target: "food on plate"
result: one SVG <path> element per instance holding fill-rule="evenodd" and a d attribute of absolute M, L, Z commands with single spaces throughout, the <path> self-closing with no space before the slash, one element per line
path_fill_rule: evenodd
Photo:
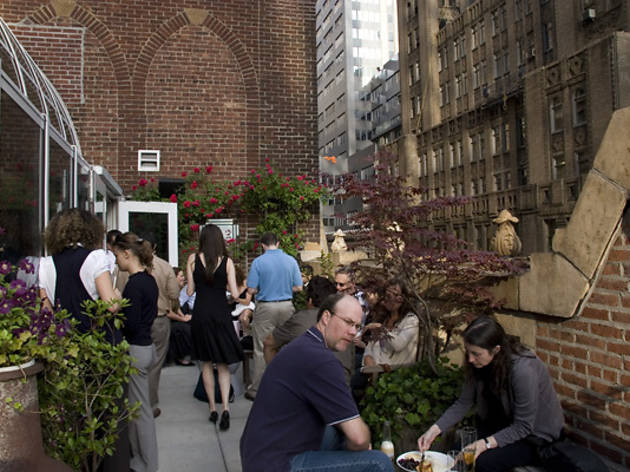
<path fill-rule="evenodd" d="M 411 454 L 404 458 L 398 460 L 398 464 L 402 467 L 409 470 L 415 470 L 419 472 L 433 472 L 433 463 L 429 457 L 425 456 L 424 458 L 419 454 Z"/>

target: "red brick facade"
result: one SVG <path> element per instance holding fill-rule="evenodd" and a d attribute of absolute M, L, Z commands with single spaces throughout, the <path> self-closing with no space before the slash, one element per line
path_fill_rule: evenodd
<path fill-rule="evenodd" d="M 0 5 L 0 15 L 10 26 L 62 95 L 74 120 L 84 155 L 89 162 L 104 165 L 127 192 L 139 177 L 179 177 L 182 170 L 189 170 L 196 165 L 213 165 L 218 178 L 241 177 L 269 156 L 276 168 L 289 175 L 306 174 L 315 177 L 317 173 L 315 58 L 315 0 L 236 0 L 228 2 L 217 0 L 110 1 L 90 0 L 54 0 L 50 2 L 31 0 L 5 0 Z M 139 174 L 137 170 L 138 149 L 161 149 L 161 167 L 158 175 Z M 318 225 L 311 225 L 309 239 L 318 240 Z"/>
<path fill-rule="evenodd" d="M 541 359 L 546 362 L 555 380 L 556 389 L 562 400 L 572 438 L 617 463 L 630 469 L 630 238 L 630 218 L 626 214 L 622 230 L 609 254 L 602 272 L 581 314 L 573 319 L 560 321 L 538 320 L 536 350 Z"/>

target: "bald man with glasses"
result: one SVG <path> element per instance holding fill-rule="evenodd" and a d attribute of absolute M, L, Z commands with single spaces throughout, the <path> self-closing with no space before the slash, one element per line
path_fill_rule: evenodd
<path fill-rule="evenodd" d="M 270 471 L 297 471 L 334 470 L 338 466 L 349 472 L 393 471 L 391 461 L 381 451 L 372 451 L 369 428 L 361 418 L 346 382 L 341 364 L 332 351 L 342 351 L 351 345 L 362 323 L 362 308 L 354 297 L 339 292 L 326 298 L 319 308 L 317 324 L 285 347 L 274 357 L 264 373 L 257 396 L 249 415 L 240 443 L 243 472 Z"/>

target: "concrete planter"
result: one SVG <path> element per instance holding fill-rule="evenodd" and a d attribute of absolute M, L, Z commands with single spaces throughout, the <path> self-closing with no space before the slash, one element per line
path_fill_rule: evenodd
<path fill-rule="evenodd" d="M 39 364 L 32 361 L 22 365 L 0 368 L 0 472 L 71 472 L 71 468 L 60 462 L 52 459 L 44 454 L 40 421 L 36 374 L 44 368 Z M 25 407 L 21 413 L 12 406 L 14 402 L 19 402 Z M 6 398 L 12 398 L 11 404 L 6 403 Z"/>

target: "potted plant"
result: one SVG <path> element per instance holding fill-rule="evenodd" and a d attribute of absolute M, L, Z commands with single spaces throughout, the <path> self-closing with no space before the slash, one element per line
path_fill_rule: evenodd
<path fill-rule="evenodd" d="M 30 470 L 70 471 L 69 467 L 46 456 L 43 449 L 38 400 L 36 374 L 43 369 L 42 364 L 36 362 L 36 353 L 41 353 L 51 346 L 62 344 L 70 325 L 66 314 L 62 312 L 55 314 L 46 311 L 40 312 L 40 303 L 35 286 L 29 287 L 25 281 L 17 276 L 33 274 L 34 268 L 30 260 L 23 260 L 17 269 L 7 261 L 0 261 L 0 418 L 0 434 L 3 446 L 0 450 L 0 463 L 15 471 Z"/>

